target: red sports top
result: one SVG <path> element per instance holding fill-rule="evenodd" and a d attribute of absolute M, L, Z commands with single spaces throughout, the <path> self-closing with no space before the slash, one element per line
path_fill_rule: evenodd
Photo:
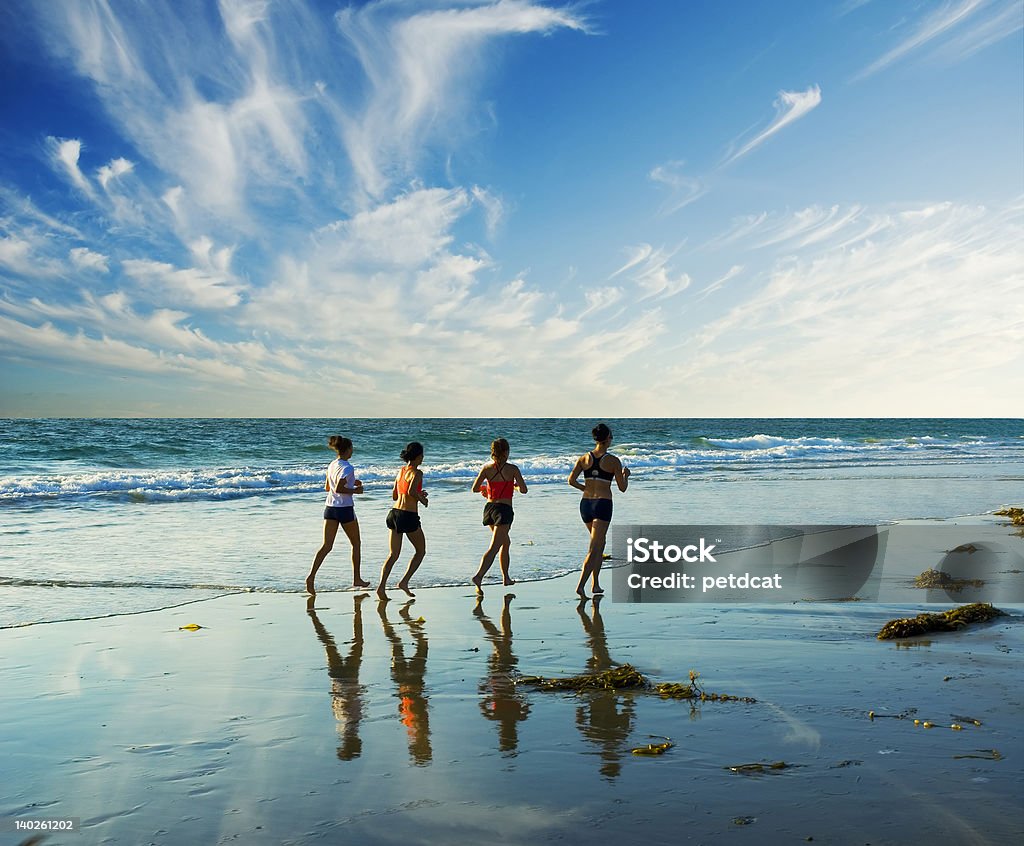
<path fill-rule="evenodd" d="M 486 487 L 480 491 L 489 501 L 495 501 L 512 498 L 515 490 L 515 480 L 497 480 L 493 477 L 487 481 Z M 496 476 L 505 467 L 502 464 L 502 468 L 497 470 Z"/>

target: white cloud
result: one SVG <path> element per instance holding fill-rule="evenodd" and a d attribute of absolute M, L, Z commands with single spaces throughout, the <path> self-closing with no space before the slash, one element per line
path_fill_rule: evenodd
<path fill-rule="evenodd" d="M 102 254 L 83 247 L 72 248 L 69 252 L 69 257 L 73 265 L 80 270 L 90 270 L 105 273 L 109 273 L 108 257 Z"/>
<path fill-rule="evenodd" d="M 97 170 L 97 180 L 104 190 L 108 190 L 108 186 L 111 181 L 131 172 L 134 168 L 134 164 L 122 157 L 111 160 L 108 164 L 101 167 Z"/>
<path fill-rule="evenodd" d="M 916 30 L 895 47 L 888 51 L 853 77 L 854 80 L 860 80 L 874 74 L 922 47 L 950 30 L 967 22 L 973 14 L 985 5 L 986 0 L 961 0 L 955 3 L 946 2 L 939 8 L 923 17 L 918 24 Z"/>
<path fill-rule="evenodd" d="M 701 180 L 686 176 L 680 172 L 685 163 L 680 161 L 671 161 L 653 168 L 648 175 L 652 181 L 665 185 L 669 190 L 669 196 L 664 202 L 658 213 L 665 215 L 671 214 L 694 202 L 706 193 L 706 189 Z"/>
<path fill-rule="evenodd" d="M 500 198 L 489 191 L 478 186 L 474 186 L 471 191 L 472 196 L 481 206 L 484 210 L 486 227 L 489 238 L 493 239 L 505 215 L 505 208 Z"/>
<path fill-rule="evenodd" d="M 629 257 L 626 263 L 612 274 L 610 279 L 625 274 L 644 292 L 641 300 L 657 297 L 665 298 L 673 296 L 688 288 L 692 280 L 688 274 L 675 272 L 669 264 L 679 248 L 668 252 L 663 248 L 655 250 L 650 244 L 643 244 L 629 250 Z"/>
<path fill-rule="evenodd" d="M 605 309 L 621 301 L 624 293 L 621 287 L 607 286 L 599 288 L 590 288 L 585 291 L 584 296 L 587 308 L 578 316 L 581 321 L 586 317 L 594 313 Z"/>
<path fill-rule="evenodd" d="M 1006 0 L 1002 3 L 991 4 L 994 8 L 993 13 L 976 21 L 974 26 L 965 27 L 964 31 L 950 37 L 942 48 L 942 55 L 950 61 L 960 61 L 1020 31 L 1024 26 L 1024 6 L 1020 0 Z"/>
<path fill-rule="evenodd" d="M 47 139 L 50 149 L 53 162 L 67 177 L 72 185 L 90 197 L 94 197 L 94 188 L 78 165 L 82 146 L 81 141 L 77 139 L 59 139 L 51 137 Z"/>
<path fill-rule="evenodd" d="M 537 5 L 526 0 L 504 0 L 494 3 L 457 3 L 403 15 L 407 7 L 390 2 L 372 2 L 360 8 L 349 6 L 336 13 L 336 24 L 351 44 L 367 78 L 363 108 L 338 114 L 348 152 L 361 187 L 370 197 L 380 197 L 394 174 L 407 173 L 428 141 L 443 133 L 448 140 L 458 136 L 468 107 L 469 96 L 483 77 L 485 49 L 489 42 L 512 35 L 534 33 L 546 34 L 564 28 L 585 31 L 585 20 L 567 10 Z"/>
<path fill-rule="evenodd" d="M 703 298 L 721 289 L 727 282 L 736 277 L 744 270 L 744 265 L 733 265 L 727 272 L 709 284 L 700 291 L 700 298 Z"/>
<path fill-rule="evenodd" d="M 45 231 L 40 231 L 36 225 L 10 219 L 0 219 L 0 267 L 12 274 L 15 281 L 19 277 L 25 277 L 27 281 L 24 287 L 31 289 L 36 281 L 57 276 L 63 271 L 63 262 L 54 251 L 54 244 Z"/>
<path fill-rule="evenodd" d="M 244 287 L 224 271 L 210 267 L 178 268 L 169 263 L 147 259 L 127 259 L 121 262 L 122 271 L 128 276 L 139 283 L 160 301 L 203 310 L 231 309 L 239 304 Z"/>
<path fill-rule="evenodd" d="M 667 384 L 685 386 L 695 399 L 717 397 L 716 413 L 735 414 L 751 408 L 777 409 L 791 415 L 854 414 L 948 413 L 952 401 L 968 415 L 973 406 L 1009 411 L 1010 405 L 987 398 L 993 384 L 1001 384 L 1009 396 L 1018 394 L 1024 346 L 1024 210 L 1020 204 L 997 210 L 947 203 L 897 210 L 838 211 L 833 217 L 847 222 L 825 238 L 807 241 L 744 284 L 744 298 L 705 322 L 700 332 L 683 340 L 671 356 L 682 363 L 666 374 Z M 818 219 L 818 212 L 791 214 L 789 230 L 805 231 L 807 218 Z M 731 251 L 759 248 L 757 232 L 730 247 Z M 853 233 L 864 230 L 865 220 L 882 224 L 869 227 L 870 235 L 856 240 Z M 722 401 L 730 396 L 742 396 L 743 402 Z"/>
<path fill-rule="evenodd" d="M 722 166 L 726 165 L 749 153 L 785 127 L 805 116 L 822 102 L 820 86 L 812 85 L 805 91 L 780 91 L 775 103 L 776 117 L 769 126 L 725 159 Z"/>

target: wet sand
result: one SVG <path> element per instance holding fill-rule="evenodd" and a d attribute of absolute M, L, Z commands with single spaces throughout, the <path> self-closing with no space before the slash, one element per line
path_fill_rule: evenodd
<path fill-rule="evenodd" d="M 243 593 L 149 614 L 0 630 L 0 754 L 4 762 L 0 812 L 4 818 L 80 817 L 84 834 L 51 835 L 46 844 L 242 843 L 579 843 L 613 839 L 626 843 L 1003 844 L 1024 834 L 1024 689 L 1020 674 L 1024 635 L 1021 606 L 995 624 L 909 642 L 878 642 L 874 635 L 886 620 L 925 608 L 853 602 L 759 606 L 576 604 L 571 577 L 504 588 L 490 583 L 480 604 L 471 587 L 422 589 L 413 602 L 336 591 L 315 596 Z M 641 693 L 564 694 L 529 689 L 512 681 L 516 674 L 568 675 L 630 662 L 654 681 L 683 681 L 695 669 L 707 690 L 758 699 L 757 703 L 672 701 Z M 649 735 L 669 736 L 676 745 L 659 757 L 633 756 L 630 749 L 653 742 Z M 729 766 L 781 761 L 789 767 L 737 774 Z M 952 731 L 953 714 L 981 720 Z M 964 756 L 996 749 L 1002 760 Z M 19 843 L 25 836 L 3 833 L 0 843 Z M 913 724 L 913 717 L 936 723 L 930 730 Z"/>

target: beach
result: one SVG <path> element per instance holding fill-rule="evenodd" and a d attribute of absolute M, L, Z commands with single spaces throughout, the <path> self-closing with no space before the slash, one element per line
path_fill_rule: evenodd
<path fill-rule="evenodd" d="M 194 420 L 0 421 L 6 446 L 0 481 L 4 544 L 0 553 L 0 747 L 6 776 L 0 788 L 0 843 L 23 844 L 17 821 L 76 819 L 81 832 L 50 832 L 48 843 L 579 843 L 612 838 L 627 843 L 1003 844 L 1024 832 L 1020 657 L 1024 644 L 1020 533 L 991 511 L 1019 502 L 1024 460 L 1019 420 L 616 420 L 616 453 L 633 469 L 628 492 L 616 498 L 603 600 L 580 605 L 574 591 L 587 537 L 567 475 L 593 424 L 571 420 Z M 384 525 L 399 449 L 413 435 L 423 438 L 430 506 L 421 510 L 428 555 L 413 580 L 414 601 L 392 586 L 388 603 L 352 591 L 348 543 L 340 537 L 309 598 L 301 587 L 321 534 L 327 434 L 351 435 L 356 447 L 353 463 L 368 492 L 356 498 L 365 576 L 375 585 L 388 538 Z M 718 525 L 715 579 L 756 570 L 765 559 L 795 593 L 761 591 L 619 593 L 628 529 Z M 470 486 L 495 435 L 507 436 L 530 491 L 515 498 L 510 589 L 491 568 L 480 601 L 468 582 L 490 537 Z M 883 643 L 875 637 L 886 621 L 977 601 L 993 601 L 1010 615 L 965 630 Z M 545 690 L 523 680 L 605 672 L 628 664 L 654 685 L 674 682 L 728 698 L 664 699 L 649 689 L 587 692 Z M 914 587 L 914 577 L 929 567 L 968 580 L 960 590 Z M 742 539 L 748 536 L 778 538 L 767 558 Z M 820 566 L 841 577 L 819 580 Z"/>
<path fill-rule="evenodd" d="M 812 842 L 833 844 L 1008 843 L 1021 833 L 1024 777 L 1019 666 L 1024 639 L 1020 612 L 974 629 L 902 642 L 879 642 L 874 636 L 887 619 L 916 612 L 915 608 L 854 603 L 809 603 L 780 606 L 577 604 L 571 576 L 504 588 L 488 585 L 482 601 L 467 587 L 423 588 L 413 600 L 379 603 L 370 595 L 328 591 L 317 595 L 237 594 L 144 614 L 7 629 L 1 632 L 4 779 L 0 809 L 5 818 L 80 818 L 82 834 L 54 834 L 48 843 L 583 843 L 599 837 L 631 843 Z M 758 701 L 678 701 L 643 692 L 563 693 L 514 683 L 520 675 L 567 676 L 629 663 L 655 682 L 686 681 L 695 669 L 705 690 Z M 675 744 L 660 756 L 633 755 L 630 749 L 664 741 Z M 982 723 L 949 727 L 966 715 Z"/>

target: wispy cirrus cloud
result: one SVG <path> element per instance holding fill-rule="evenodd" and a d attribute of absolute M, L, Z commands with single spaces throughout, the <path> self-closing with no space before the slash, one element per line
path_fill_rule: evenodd
<path fill-rule="evenodd" d="M 817 85 L 813 85 L 804 91 L 780 91 L 775 103 L 776 115 L 772 122 L 752 139 L 743 144 L 734 152 L 729 153 L 721 165 L 723 167 L 748 154 L 784 128 L 805 116 L 822 103 L 821 88 Z"/>
<path fill-rule="evenodd" d="M 1019 0 L 957 0 L 957 2 L 947 2 L 915 21 L 913 30 L 895 46 L 853 76 L 853 81 L 862 80 L 945 38 L 943 51 L 950 60 L 960 60 L 1021 30 L 1024 26 L 1024 7 Z"/>
<path fill-rule="evenodd" d="M 80 270 L 90 270 L 105 273 L 109 273 L 109 260 L 107 256 L 84 247 L 74 247 L 69 252 L 69 257 L 73 265 Z"/>
<path fill-rule="evenodd" d="M 626 263 L 610 275 L 609 279 L 624 275 L 635 283 L 643 293 L 641 300 L 657 297 L 664 298 L 675 296 L 688 288 L 692 281 L 688 274 L 676 271 L 669 263 L 680 248 L 669 250 L 663 248 L 655 249 L 651 244 L 643 244 L 631 249 Z"/>
<path fill-rule="evenodd" d="M 965 409 L 982 402 L 992 378 L 1019 382 L 1013 371 L 1024 362 L 1024 206 L 1020 202 L 992 209 L 949 202 L 896 209 L 837 210 L 827 237 L 806 241 L 799 234 L 825 226 L 820 209 L 764 217 L 766 227 L 792 233 L 786 252 L 744 284 L 744 294 L 676 348 L 673 355 L 685 362 L 665 373 L 666 383 L 684 385 L 694 396 L 730 396 L 733 389 L 760 404 L 773 396 L 796 415 L 813 415 L 824 403 L 843 414 L 928 413 L 941 407 L 941 397 L 957 396 Z M 756 227 L 730 242 L 729 252 L 763 249 Z M 726 406 L 721 413 L 739 413 L 740 405 Z M 1004 402 L 998 407 L 1007 414 L 1012 406 Z"/>
<path fill-rule="evenodd" d="M 706 297 L 724 287 L 726 283 L 735 278 L 744 270 L 744 265 L 733 265 L 727 272 L 710 283 L 699 292 L 700 299 Z"/>
<path fill-rule="evenodd" d="M 786 126 L 805 116 L 822 102 L 820 86 L 814 85 L 804 91 L 781 91 L 775 102 L 776 117 L 770 124 L 737 149 L 734 141 L 720 163 L 709 173 L 699 178 L 683 173 L 684 161 L 672 160 L 655 166 L 648 174 L 648 179 L 667 188 L 670 194 L 663 202 L 657 213 L 661 216 L 668 216 L 695 202 L 710 192 L 716 174 L 738 159 L 750 153 Z"/>
<path fill-rule="evenodd" d="M 678 161 L 670 161 L 655 167 L 648 173 L 648 178 L 667 187 L 669 194 L 659 210 L 659 214 L 669 215 L 681 209 L 694 202 L 706 193 L 706 187 L 699 179 L 686 175 L 681 171 L 686 162 Z"/>
<path fill-rule="evenodd" d="M 338 28 L 350 42 L 366 78 L 362 106 L 337 113 L 348 151 L 362 189 L 373 198 L 381 195 L 394 175 L 408 172 L 428 142 L 442 133 L 450 137 L 464 131 L 464 116 L 484 67 L 485 46 L 498 39 L 515 35 L 550 33 L 558 29 L 587 30 L 586 20 L 570 10 L 544 6 L 525 0 L 502 0 L 496 3 L 451 5 L 404 14 L 404 7 L 390 2 L 372 2 L 362 7 L 348 6 L 335 14 Z"/>
<path fill-rule="evenodd" d="M 90 197 L 94 196 L 95 188 L 82 171 L 79 164 L 82 146 L 80 139 L 60 139 L 51 137 L 46 140 L 49 146 L 54 166 L 69 180 L 73 187 Z"/>

